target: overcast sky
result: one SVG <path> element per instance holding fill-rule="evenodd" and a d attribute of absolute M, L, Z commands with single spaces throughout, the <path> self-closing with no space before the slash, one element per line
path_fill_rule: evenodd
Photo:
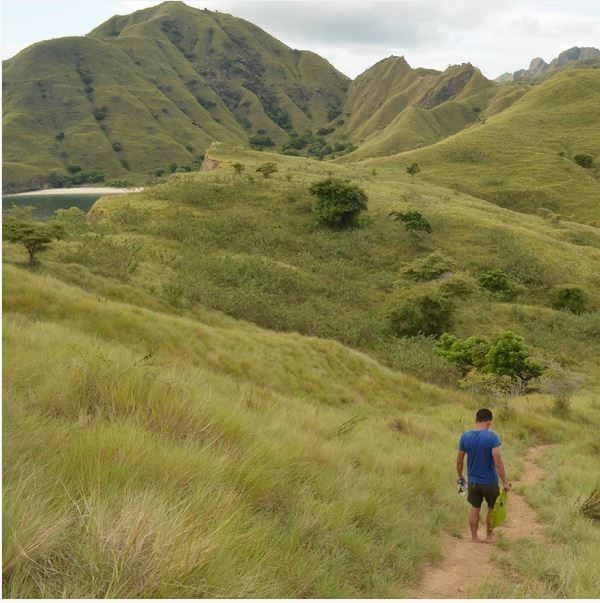
<path fill-rule="evenodd" d="M 187 0 L 187 5 L 226 12 L 251 21 L 291 47 L 316 51 L 349 77 L 354 77 L 379 60 L 390 55 L 404 55 L 411 66 L 444 69 L 450 64 L 470 62 L 479 67 L 486 76 L 493 78 L 504 72 L 527 67 L 531 58 L 539 56 L 548 61 L 572 46 L 600 46 L 600 0 L 505 0 L 501 2 L 478 0 L 315 1 L 297 0 Z M 2 0 L 2 58 L 7 59 L 35 41 L 71 35 L 83 35 L 114 14 L 126 14 L 160 2 L 143 0 Z"/>

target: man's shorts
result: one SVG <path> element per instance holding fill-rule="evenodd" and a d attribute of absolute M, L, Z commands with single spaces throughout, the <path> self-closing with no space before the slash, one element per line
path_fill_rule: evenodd
<path fill-rule="evenodd" d="M 484 497 L 489 508 L 493 507 L 497 498 L 499 495 L 499 488 L 498 484 L 483 484 L 468 482 L 468 493 L 467 500 L 473 507 L 480 508 Z"/>

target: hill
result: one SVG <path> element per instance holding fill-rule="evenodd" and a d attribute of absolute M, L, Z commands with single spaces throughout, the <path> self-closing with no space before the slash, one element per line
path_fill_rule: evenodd
<path fill-rule="evenodd" d="M 542 516 L 551 546 L 531 548 L 521 541 L 504 543 L 496 551 L 504 571 L 469 595 L 590 597 L 599 587 L 593 568 L 599 533 L 578 510 L 577 495 L 590 492 L 597 480 L 597 406 L 598 310 L 575 314 L 552 308 L 550 294 L 565 278 L 597 299 L 600 245 L 596 228 L 519 213 L 425 181 L 413 184 L 403 170 L 328 164 L 334 176 L 350 177 L 369 194 L 369 210 L 359 229 L 338 232 L 315 226 L 308 184 L 323 177 L 323 162 L 218 145 L 208 150 L 213 172 L 177 174 L 138 194 L 100 199 L 86 221 L 64 220 L 70 234 L 44 254 L 38 268 L 27 268 L 23 247 L 4 241 L 4 510 L 3 595 L 13 597 L 295 597 L 411 596 L 426 563 L 440 558 L 443 534 L 458 534 L 465 519 L 462 498 L 455 495 L 453 457 L 457 434 L 471 424 L 474 407 L 492 404 L 511 476 L 518 475 L 526 446 L 552 442 L 552 460 L 541 488 L 523 490 Z M 536 393 L 506 401 L 456 389 L 457 376 L 448 362 L 433 353 L 433 338 L 390 335 L 386 330 L 386 307 L 398 294 L 449 285 L 455 308 L 448 329 L 460 337 L 510 328 L 523 336 L 538 357 L 550 358 L 588 376 L 565 415 L 555 411 L 551 397 Z M 492 266 L 506 270 L 515 282 L 514 298 L 504 299 L 485 292 L 475 280 Z M 431 222 L 432 232 L 414 239 L 388 213 L 418 207 Z M 416 278 L 435 252 L 444 272 Z M 279 169 L 267 180 L 254 171 L 267 160 Z M 244 165 L 245 175 L 236 175 L 232 163 Z"/>
<path fill-rule="evenodd" d="M 56 39 L 32 45 L 3 64 L 5 190 L 40 186 L 52 171 L 67 175 L 69 166 L 79 166 L 83 172 L 102 170 L 108 177 L 137 180 L 149 171 L 164 170 L 171 164 L 181 166 L 200 161 L 205 149 L 213 139 L 239 144 L 258 134 L 260 143 L 271 140 L 278 144 L 289 138 L 288 131 L 324 126 L 331 111 L 340 104 L 350 81 L 315 53 L 290 49 L 250 23 L 225 14 L 194 9 L 181 2 L 166 2 L 124 17 L 113 17 L 85 37 Z"/>
<path fill-rule="evenodd" d="M 341 133 L 352 139 L 359 148 L 350 155 L 353 160 L 370 157 L 385 156 L 411 149 L 427 146 L 458 132 L 508 107 L 527 91 L 526 86 L 498 87 L 488 80 L 471 64 L 455 65 L 442 72 L 433 72 L 429 70 L 411 69 L 403 58 L 392 57 L 377 64 L 358 77 L 350 86 L 348 100 L 345 107 L 350 116 Z"/>
<path fill-rule="evenodd" d="M 600 185 L 596 168 L 600 154 L 600 124 L 595 116 L 600 96 L 600 71 L 572 69 L 562 72 L 534 87 L 506 110 L 425 148 L 367 161 L 365 165 L 394 167 L 404 169 L 413 162 L 420 163 L 423 178 L 473 194 L 508 208 L 530 213 L 550 211 L 580 222 L 592 223 L 597 220 Z M 588 155 L 594 163 L 591 167 L 582 167 L 573 159 L 578 155 Z M 351 161 L 355 154 L 350 154 L 343 161 Z"/>
<path fill-rule="evenodd" d="M 139 183 L 169 171 L 194 171 L 212 141 L 329 159 L 357 150 L 353 158 L 383 156 L 429 145 L 507 108 L 529 90 L 527 85 L 496 86 L 469 63 L 452 66 L 443 72 L 410 67 L 403 57 L 388 57 L 352 81 L 315 53 L 291 49 L 252 24 L 223 13 L 194 9 L 181 2 L 164 2 L 158 6 L 111 18 L 84 37 L 62 38 L 34 44 L 3 64 L 4 172 L 3 190 L 8 191 L 109 180 L 109 184 Z"/>

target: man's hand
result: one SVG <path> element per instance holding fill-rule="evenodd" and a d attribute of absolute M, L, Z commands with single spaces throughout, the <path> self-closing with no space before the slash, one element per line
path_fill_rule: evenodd
<path fill-rule="evenodd" d="M 512 489 L 512 485 L 511 483 L 507 481 L 503 481 L 503 486 L 504 490 L 509 491 Z"/>

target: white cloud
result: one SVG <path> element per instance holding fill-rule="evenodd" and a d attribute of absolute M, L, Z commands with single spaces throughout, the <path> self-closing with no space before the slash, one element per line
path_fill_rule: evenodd
<path fill-rule="evenodd" d="M 600 0 L 508 0 L 498 3 L 476 0 L 317 1 L 307 0 L 187 0 L 190 6 L 229 13 L 252 22 L 290 46 L 318 52 L 343 72 L 353 77 L 377 61 L 391 54 L 405 55 L 410 65 L 444 69 L 449 63 L 472 62 L 489 77 L 528 66 L 531 57 L 541 56 L 547 61 L 571 46 L 597 46 L 600 41 Z M 3 53 L 6 57 L 34 42 L 46 38 L 85 33 L 114 14 L 125 14 L 155 5 L 159 0 L 3 0 L 3 33 Z"/>

